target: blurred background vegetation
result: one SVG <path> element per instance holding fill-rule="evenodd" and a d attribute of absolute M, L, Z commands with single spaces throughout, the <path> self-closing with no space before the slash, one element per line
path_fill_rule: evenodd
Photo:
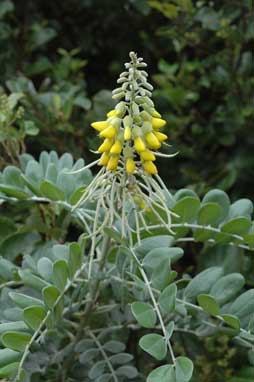
<path fill-rule="evenodd" d="M 87 162 L 96 158 L 90 150 L 97 148 L 97 139 L 90 126 L 91 121 L 103 119 L 106 113 L 112 106 L 111 92 L 130 50 L 136 51 L 148 64 L 152 83 L 155 87 L 154 98 L 158 109 L 168 122 L 166 130 L 174 150 L 180 152 L 177 157 L 169 161 L 161 160 L 159 164 L 161 175 L 171 189 L 190 187 L 201 196 L 211 188 L 220 188 L 228 192 L 233 200 L 240 197 L 254 198 L 254 92 L 253 44 L 254 40 L 254 14 L 252 0 L 217 0 L 213 1 L 175 0 L 36 0 L 0 0 L 0 171 L 8 164 L 17 164 L 19 155 L 27 151 L 37 158 L 42 150 L 56 150 L 59 154 L 69 151 L 76 159 L 83 156 Z M 182 342 L 192 352 L 196 354 L 197 382 L 246 381 L 252 371 L 246 368 L 235 378 L 242 361 L 226 338 L 219 338 L 203 344 L 201 353 L 198 345 Z"/>
<path fill-rule="evenodd" d="M 218 0 L 212 1 L 172 0 L 68 0 L 62 1 L 2 0 L 0 7 L 0 78 L 1 92 L 16 93 L 14 111 L 17 103 L 24 108 L 25 126 L 19 126 L 19 119 L 11 117 L 8 123 L 1 120 L 0 141 L 4 147 L 17 147 L 17 142 L 7 142 L 11 140 L 25 141 L 29 151 L 36 156 L 43 149 L 56 149 L 60 153 L 69 151 L 76 157 L 83 156 L 88 160 L 94 159 L 89 149 L 96 147 L 96 139 L 89 126 L 92 120 L 104 118 L 105 112 L 112 104 L 110 90 L 115 87 L 117 77 L 128 57 L 128 52 L 135 49 L 148 63 L 152 81 L 156 89 L 154 95 L 157 106 L 169 123 L 166 129 L 174 148 L 181 153 L 170 162 L 160 161 L 160 171 L 170 187 L 177 189 L 187 185 L 202 194 L 212 187 L 222 188 L 235 197 L 244 196 L 253 198 L 254 144 L 254 110 L 253 106 L 254 72 L 252 49 L 254 40 L 254 16 L 252 0 Z M 6 162 L 14 160 L 8 154 L 3 156 Z M 6 102 L 2 102 L 0 108 L 6 107 Z M 13 132 L 8 139 L 8 129 Z"/>

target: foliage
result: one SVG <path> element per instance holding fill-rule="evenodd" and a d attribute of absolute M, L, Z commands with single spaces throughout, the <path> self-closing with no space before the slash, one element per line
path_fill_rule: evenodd
<path fill-rule="evenodd" d="M 17 371 L 26 382 L 46 381 L 144 381 L 155 382 L 167 379 L 178 382 L 189 379 L 194 364 L 191 382 L 252 382 L 254 373 L 253 350 L 254 227 L 253 222 L 253 83 L 252 48 L 254 37 L 252 1 L 132 0 L 98 0 L 34 1 L 1 0 L 0 12 L 0 243 L 0 380 L 12 382 Z M 108 89 L 112 89 L 128 51 L 133 49 L 141 53 L 149 64 L 156 105 L 168 122 L 165 130 L 174 149 L 166 148 L 167 155 L 179 151 L 179 156 L 166 160 L 157 156 L 156 165 L 172 195 L 163 187 L 163 209 L 158 207 L 158 196 L 131 199 L 132 191 L 113 188 L 117 195 L 127 195 L 127 209 L 132 245 L 123 239 L 119 217 L 120 202 L 111 204 L 115 212 L 111 217 L 100 203 L 108 204 L 108 197 L 97 199 L 103 189 L 103 181 L 96 189 L 93 182 L 96 177 L 84 163 L 94 162 L 98 141 L 88 124 L 101 119 L 116 105 Z M 146 221 L 137 223 L 135 212 Z M 171 233 L 166 226 L 170 216 L 171 220 Z M 101 234 L 92 240 L 94 229 Z M 83 194 L 86 200 L 78 204 Z M 109 216 L 113 223 L 106 223 Z"/>
<path fill-rule="evenodd" d="M 85 166 L 82 158 L 75 162 L 71 154 L 66 153 L 59 157 L 55 151 L 41 153 L 38 162 L 32 155 L 25 153 L 19 156 L 19 165 L 7 165 L 0 175 L 0 198 L 2 205 L 0 248 L 0 299 L 2 308 L 0 314 L 0 378 L 7 381 L 102 381 L 124 382 L 128 380 L 155 382 L 173 381 L 178 382 L 199 381 L 203 378 L 223 378 L 228 382 L 235 378 L 232 362 L 242 361 L 237 380 L 251 380 L 253 375 L 254 323 L 253 252 L 254 242 L 253 203 L 248 198 L 232 202 L 224 191 L 217 189 L 210 190 L 201 198 L 191 189 L 181 189 L 171 195 L 158 174 L 151 175 L 144 166 L 146 160 L 135 158 L 137 167 L 131 172 L 125 169 L 126 147 L 132 147 L 128 136 L 123 140 L 117 169 L 104 167 L 93 177 L 89 168 L 99 160 Z M 123 108 L 127 114 L 134 111 L 130 125 L 131 137 L 137 129 L 145 129 L 155 110 L 151 99 L 144 113 L 135 102 L 138 96 L 129 97 L 129 89 L 143 90 L 144 82 L 136 82 L 137 68 L 129 65 L 130 85 L 123 90 L 122 101 L 116 105 L 114 113 Z M 127 115 L 119 114 L 98 125 L 102 132 L 113 128 L 116 137 L 127 127 L 121 126 Z M 193 269 L 183 261 L 183 255 L 188 253 L 191 244 L 197 251 L 197 256 L 205 256 L 199 270 Z M 218 345 L 225 354 L 222 360 L 215 357 L 212 361 L 214 376 L 210 373 L 211 367 L 203 368 L 201 363 L 205 356 L 199 347 L 212 354 Z M 143 144 L 151 148 L 153 144 L 144 133 Z M 4 108 L 3 115 L 8 117 L 10 108 Z M 118 118 L 118 128 L 111 125 Z M 144 115 L 146 121 L 137 125 Z"/>
<path fill-rule="evenodd" d="M 177 150 L 181 152 L 181 158 L 173 161 L 170 169 L 160 160 L 161 172 L 170 187 L 180 188 L 189 185 L 199 193 L 203 193 L 214 187 L 218 187 L 239 197 L 244 194 L 251 198 L 253 161 L 252 157 L 253 127 L 253 72 L 251 47 L 254 39 L 252 6 L 251 1 L 190 1 L 140 0 L 110 1 L 68 0 L 63 3 L 58 0 L 46 6 L 44 1 L 25 1 L 3 0 L 1 7 L 0 35 L 2 50 L 0 55 L 1 85 L 12 91 L 21 91 L 26 95 L 20 100 L 26 107 L 27 120 L 33 120 L 41 131 L 34 148 L 34 139 L 29 139 L 29 150 L 36 155 L 43 149 L 54 149 L 57 143 L 59 152 L 71 151 L 76 157 L 85 154 L 92 159 L 87 147 L 96 147 L 96 143 L 86 127 L 90 121 L 100 118 L 113 105 L 108 92 L 100 89 L 111 89 L 127 51 L 133 49 L 141 52 L 149 62 L 156 86 L 155 99 L 169 123 L 169 135 Z M 175 170 L 179 176 L 175 180 Z"/>

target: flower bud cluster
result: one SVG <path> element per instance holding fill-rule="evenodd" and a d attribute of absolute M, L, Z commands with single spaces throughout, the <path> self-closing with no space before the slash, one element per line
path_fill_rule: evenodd
<path fill-rule="evenodd" d="M 99 137 L 104 139 L 97 151 L 102 154 L 98 165 L 105 166 L 108 171 L 115 171 L 118 167 L 120 163 L 124 163 L 125 170 L 128 174 L 132 174 L 139 168 L 143 169 L 147 174 L 152 175 L 157 173 L 157 169 L 154 163 L 156 158 L 155 153 L 167 138 L 167 136 L 159 130 L 167 123 L 155 109 L 154 104 L 151 98 L 153 87 L 147 80 L 147 74 L 144 68 L 146 65 L 141 58 L 137 58 L 136 54 L 132 52 L 130 54 L 131 62 L 125 64 L 126 70 L 122 73 L 117 81 L 121 86 L 112 92 L 112 98 L 119 101 L 116 105 L 114 109 L 107 114 L 107 120 L 95 122 L 90 125 L 99 132 Z"/>

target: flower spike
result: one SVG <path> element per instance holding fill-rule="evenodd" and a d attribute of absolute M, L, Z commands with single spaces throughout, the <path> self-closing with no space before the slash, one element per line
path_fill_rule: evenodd
<path fill-rule="evenodd" d="M 104 121 L 93 122 L 91 126 L 99 132 L 99 136 L 105 140 L 98 149 L 102 156 L 98 164 L 105 167 L 109 171 L 114 171 L 118 168 L 130 174 L 142 172 L 149 175 L 157 174 L 157 169 L 154 163 L 156 156 L 148 149 L 158 150 L 167 138 L 167 135 L 157 131 L 166 125 L 166 121 L 161 118 L 161 114 L 155 109 L 152 97 L 153 86 L 147 80 L 148 75 L 144 69 L 147 65 L 144 63 L 142 58 L 138 58 L 134 52 L 130 52 L 130 57 L 131 61 L 125 64 L 126 70 L 122 73 L 117 81 L 120 86 L 112 91 L 112 98 L 118 101 L 114 109 L 107 112 L 107 119 Z"/>

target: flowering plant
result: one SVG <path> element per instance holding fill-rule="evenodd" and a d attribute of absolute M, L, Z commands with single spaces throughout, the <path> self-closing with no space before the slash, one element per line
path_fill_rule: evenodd
<path fill-rule="evenodd" d="M 245 198 L 232 204 L 224 191 L 211 190 L 201 200 L 191 189 L 185 189 L 171 194 L 159 175 L 154 162 L 157 156 L 167 157 L 172 155 L 156 150 L 166 148 L 167 135 L 159 131 L 166 123 L 155 108 L 152 99 L 152 87 L 148 82 L 144 61 L 131 52 L 131 60 L 117 82 L 121 85 L 113 91 L 113 98 L 118 102 L 105 121 L 93 122 L 92 126 L 104 140 L 98 149 L 99 159 L 85 166 L 83 160 L 75 162 L 68 153 L 60 157 L 54 152 L 41 154 L 38 162 L 26 153 L 20 157 L 20 167 L 8 166 L 0 176 L 0 197 L 3 205 L 10 208 L 20 206 L 21 210 L 17 225 L 6 225 L 0 248 L 0 300 L 2 309 L 0 313 L 0 378 L 6 381 L 68 381 L 123 382 L 128 380 L 154 382 L 193 382 L 199 380 L 192 361 L 195 352 L 188 352 L 179 346 L 183 334 L 185 339 L 217 336 L 225 332 L 242 350 L 253 367 L 254 343 L 254 290 L 245 286 L 246 267 L 240 270 L 236 257 L 241 254 L 243 263 L 248 265 L 248 258 L 254 247 L 253 203 Z M 213 261 L 192 278 L 188 269 L 181 270 L 180 261 L 190 242 L 206 249 L 220 248 L 223 260 Z M 97 164 L 102 167 L 93 178 L 89 168 Z M 69 235 L 75 225 L 77 240 L 70 243 Z M 133 333 L 137 339 L 129 343 Z"/>

